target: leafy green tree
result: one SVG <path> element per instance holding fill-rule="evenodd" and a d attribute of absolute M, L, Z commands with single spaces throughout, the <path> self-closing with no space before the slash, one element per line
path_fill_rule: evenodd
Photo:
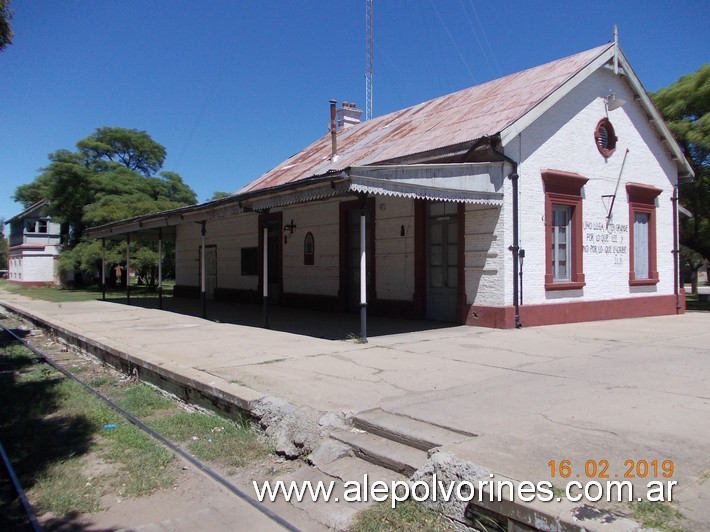
<path fill-rule="evenodd" d="M 133 171 L 140 173 L 147 177 L 157 172 L 162 167 L 166 154 L 165 148 L 154 141 L 145 131 L 131 130 L 118 127 L 100 127 L 93 134 L 77 143 L 80 153 L 86 157 L 88 164 L 98 169 L 104 164 L 107 169 L 111 169 L 111 163 L 118 163 Z"/>
<path fill-rule="evenodd" d="M 8 241 L 4 233 L 4 220 L 0 218 L 0 269 L 7 269 L 8 259 Z"/>
<path fill-rule="evenodd" d="M 9 7 L 9 0 L 0 0 L 0 51 L 4 50 L 8 45 L 12 43 L 13 33 L 10 24 L 13 14 L 12 10 Z"/>
<path fill-rule="evenodd" d="M 90 136 L 77 142 L 77 151 L 59 150 L 49 155 L 49 163 L 34 181 L 17 188 L 14 199 L 28 206 L 41 199 L 48 198 L 50 214 L 62 224 L 63 249 L 59 261 L 59 269 L 61 273 L 80 272 L 89 283 L 97 274 L 103 253 L 100 243 L 84 241 L 83 234 L 86 228 L 140 215 L 179 207 L 196 203 L 196 195 L 177 173 L 161 170 L 166 153 L 164 147 L 153 140 L 146 132 L 121 128 L 101 127 Z M 155 243 L 137 242 L 132 247 L 132 253 L 138 257 L 136 264 L 139 276 L 145 279 L 154 279 L 150 264 L 154 265 L 157 255 Z M 107 259 L 108 263 L 125 263 L 125 243 L 107 242 Z"/>
<path fill-rule="evenodd" d="M 710 258 L 710 62 L 700 67 L 697 72 L 683 76 L 667 88 L 662 89 L 651 96 L 682 149 L 695 173 L 695 180 L 680 186 L 680 203 L 693 213 L 692 218 L 681 219 L 680 233 L 681 243 L 686 249 L 682 255 L 687 258 L 682 263 L 695 272 L 702 264 L 701 257 Z"/>
<path fill-rule="evenodd" d="M 219 191 L 215 191 L 209 201 L 213 201 L 231 196 L 233 194 L 231 193 Z"/>

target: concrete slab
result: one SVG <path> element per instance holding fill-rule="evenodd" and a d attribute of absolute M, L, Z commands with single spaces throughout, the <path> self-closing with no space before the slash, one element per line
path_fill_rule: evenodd
<path fill-rule="evenodd" d="M 345 430 L 336 430 L 331 433 L 331 438 L 348 445 L 353 448 L 356 455 L 366 461 L 386 468 L 406 476 L 410 476 L 418 469 L 423 466 L 427 459 L 427 452 L 359 430 L 354 429 L 349 431 Z"/>
<path fill-rule="evenodd" d="M 624 476 L 626 460 L 674 460 L 677 501 L 690 529 L 710 529 L 710 464 L 710 313 L 597 322 L 500 331 L 470 327 L 452 327 L 371 337 L 368 344 L 329 340 L 238 325 L 211 322 L 180 314 L 99 302 L 51 304 L 0 292 L 0 300 L 110 346 L 218 389 L 235 386 L 238 394 L 260 397 L 267 394 L 322 411 L 355 412 L 377 408 L 479 436 L 446 447 L 460 457 L 510 477 L 534 482 L 551 478 L 548 462 L 569 459 L 583 480 L 586 461 L 608 460 L 610 474 Z M 299 311 L 297 320 L 306 320 L 309 314 Z M 633 480 L 641 485 L 650 478 Z"/>

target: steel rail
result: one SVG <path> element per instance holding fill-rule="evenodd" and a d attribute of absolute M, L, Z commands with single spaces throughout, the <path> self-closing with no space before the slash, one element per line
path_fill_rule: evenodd
<path fill-rule="evenodd" d="M 31 507 L 27 499 L 23 489 L 17 477 L 7 454 L 1 442 L 0 443 L 0 453 L 3 462 L 14 488 L 23 507 L 33 530 L 36 532 L 41 532 L 41 528 Z"/>
<path fill-rule="evenodd" d="M 31 351 L 44 362 L 79 384 L 86 390 L 104 402 L 134 425 L 176 453 L 212 479 L 249 504 L 254 508 L 285 529 L 294 532 L 299 532 L 299 529 L 233 484 L 182 449 L 155 431 L 114 403 L 109 399 L 79 379 L 73 374 L 52 360 L 46 355 L 32 346 L 25 340 L 10 329 L 0 325 L 0 327 Z"/>

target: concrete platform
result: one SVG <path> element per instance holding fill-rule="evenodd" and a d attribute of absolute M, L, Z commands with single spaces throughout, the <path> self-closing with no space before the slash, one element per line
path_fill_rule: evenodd
<path fill-rule="evenodd" d="M 245 408 L 268 394 L 318 410 L 352 414 L 373 409 L 418 420 L 459 433 L 476 435 L 443 446 L 457 456 L 516 480 L 552 480 L 556 486 L 564 485 L 564 479 L 551 477 L 550 461 L 571 460 L 574 480 L 586 481 L 585 462 L 606 460 L 611 478 L 621 478 L 627 470 L 626 460 L 673 460 L 675 470 L 672 479 L 679 482 L 673 494 L 690 530 L 710 529 L 710 313 L 689 313 L 684 315 L 505 330 L 461 327 L 408 331 L 371 337 L 367 345 L 239 325 L 214 322 L 182 314 L 97 301 L 57 304 L 37 301 L 0 291 L 0 303 L 123 353 L 214 392 Z M 636 485 L 665 478 L 631 478 Z M 299 311 L 297 320 L 308 320 L 308 314 Z"/>

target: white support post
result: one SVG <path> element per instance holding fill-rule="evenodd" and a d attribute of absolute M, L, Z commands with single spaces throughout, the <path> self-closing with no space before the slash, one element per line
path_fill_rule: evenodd
<path fill-rule="evenodd" d="M 268 227 L 264 225 L 263 232 L 263 261 L 262 270 L 263 280 L 262 284 L 263 300 L 263 308 L 264 328 L 269 328 L 268 317 L 269 282 L 268 259 Z"/>
<path fill-rule="evenodd" d="M 102 238 L 102 249 L 101 272 L 101 278 L 102 296 L 102 300 L 106 300 L 106 280 L 105 276 L 106 270 L 106 261 L 105 238 Z"/>
<path fill-rule="evenodd" d="M 129 272 L 130 274 L 130 253 L 131 237 L 130 232 L 127 236 L 126 261 L 126 292 L 127 304 L 130 305 L 130 282 L 129 284 L 130 277 Z"/>
<path fill-rule="evenodd" d="M 158 263 L 158 287 L 159 303 L 159 307 L 162 311 L 163 307 L 162 280 L 162 228 L 159 228 L 158 233 L 158 255 L 157 259 Z"/>
<path fill-rule="evenodd" d="M 203 308 L 202 313 L 202 317 L 206 319 L 206 262 L 205 264 L 206 256 L 206 220 L 201 222 L 202 227 L 201 232 L 201 257 L 200 261 L 201 265 L 201 292 L 202 306 Z"/>
<path fill-rule="evenodd" d="M 361 324 L 361 341 L 367 344 L 367 264 L 366 241 L 366 213 L 364 205 L 360 218 L 360 302 Z"/>

